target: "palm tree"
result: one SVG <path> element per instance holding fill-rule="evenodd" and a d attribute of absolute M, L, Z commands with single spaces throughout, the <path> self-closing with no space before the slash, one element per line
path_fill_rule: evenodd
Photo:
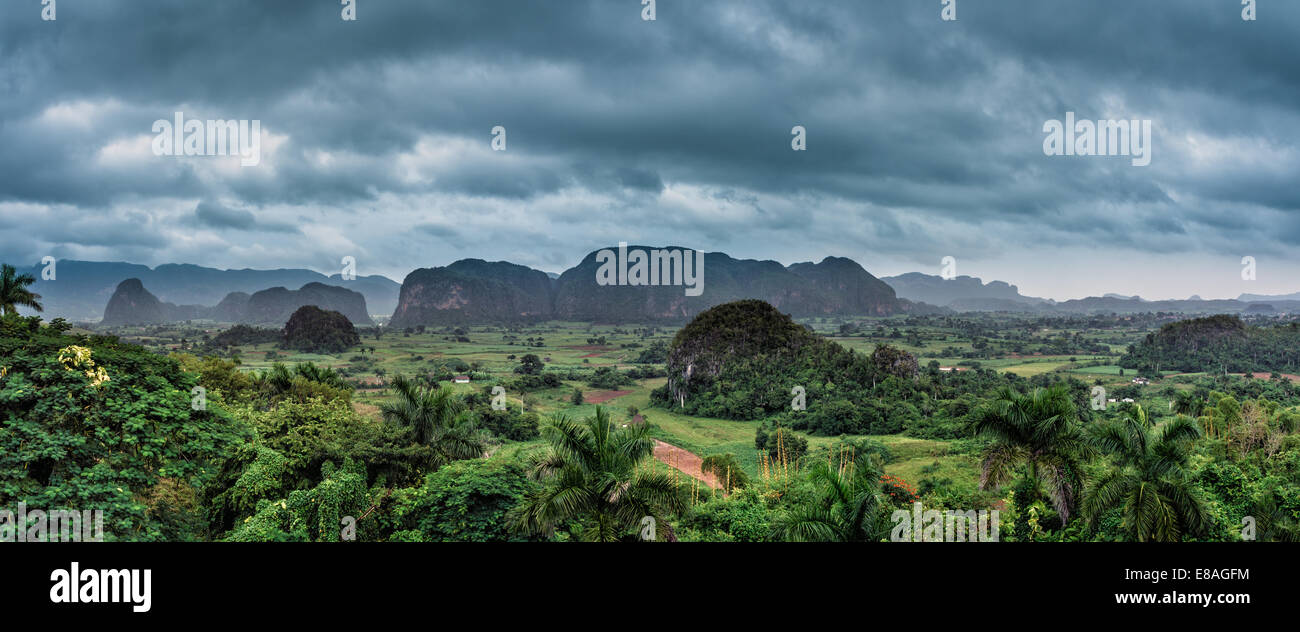
<path fill-rule="evenodd" d="M 1208 511 L 1197 490 L 1187 479 L 1185 470 L 1193 441 L 1202 435 L 1194 419 L 1181 415 L 1157 429 L 1152 426 L 1141 406 L 1135 406 L 1120 420 L 1098 425 L 1092 439 L 1100 449 L 1113 456 L 1114 463 L 1089 486 L 1083 505 L 1083 511 L 1091 527 L 1105 511 L 1122 507 L 1124 528 L 1134 541 L 1179 541 L 1184 533 L 1198 535 L 1206 533 L 1210 520 Z"/>
<path fill-rule="evenodd" d="M 862 454 L 846 468 L 839 469 L 824 461 L 815 461 L 810 470 L 810 477 L 820 496 L 815 503 L 797 507 L 776 522 L 773 529 L 776 535 L 787 541 L 823 541 L 850 542 L 873 541 L 879 536 L 876 520 L 880 506 L 878 492 L 881 472 L 870 455 Z"/>
<path fill-rule="evenodd" d="M 42 297 L 28 290 L 27 288 L 37 280 L 30 274 L 18 275 L 15 267 L 4 263 L 0 268 L 0 314 L 17 314 L 17 306 L 24 306 L 32 308 L 38 311 L 43 311 L 43 306 L 37 301 Z"/>
<path fill-rule="evenodd" d="M 585 540 L 607 542 L 623 539 L 640 526 L 648 516 L 658 525 L 666 525 L 665 516 L 683 510 L 685 506 L 681 493 L 669 476 L 637 465 L 652 457 L 654 445 L 647 425 L 615 426 L 602 406 L 592 416 L 578 421 L 564 415 L 554 416 L 542 429 L 542 436 L 551 444 L 548 453 L 534 457 L 531 467 L 531 477 L 542 484 L 510 512 L 513 529 L 527 535 L 550 534 L 562 523 L 579 519 L 583 527 L 580 537 Z"/>
<path fill-rule="evenodd" d="M 347 384 L 339 373 L 328 367 L 319 366 L 311 362 L 296 364 L 295 369 L 296 374 L 310 381 L 337 388 L 346 388 Z"/>
<path fill-rule="evenodd" d="M 1263 490 L 1253 503 L 1251 514 L 1257 518 L 1258 522 L 1257 526 L 1259 531 L 1255 537 L 1264 541 L 1291 542 L 1300 542 L 1300 524 L 1278 504 L 1276 496 L 1280 491 L 1279 486 L 1275 484 Z"/>
<path fill-rule="evenodd" d="M 472 413 L 450 388 L 425 388 L 399 374 L 392 383 L 397 395 L 397 401 L 381 404 L 380 411 L 383 419 L 406 429 L 416 443 L 432 448 L 435 468 L 452 461 L 482 457 L 486 449 L 486 443 Z"/>
<path fill-rule="evenodd" d="M 1207 437 L 1216 438 L 1231 432 L 1242 420 L 1242 407 L 1233 396 L 1223 396 L 1218 399 L 1213 406 L 1205 406 L 1202 410 L 1203 415 L 1199 419 L 1202 429 Z"/>
<path fill-rule="evenodd" d="M 311 362 L 297 364 L 293 369 L 289 369 L 284 363 L 276 362 L 266 371 L 252 373 L 252 382 L 258 389 L 263 390 L 273 395 L 281 395 L 292 391 L 295 379 L 300 377 L 310 382 L 314 382 L 336 388 L 347 388 L 348 386 L 341 375 L 331 368 L 318 366 Z"/>
<path fill-rule="evenodd" d="M 1080 465 L 1092 453 L 1083 434 L 1074 403 L 1065 387 L 1060 385 L 1045 389 L 1036 388 L 1029 394 L 1020 393 L 1008 387 L 1000 390 L 996 396 L 976 411 L 975 431 L 993 439 L 983 454 L 980 489 L 998 486 L 1011 479 L 1013 469 L 1020 464 L 1026 465 L 1028 478 L 1035 493 L 1044 485 L 1063 525 L 1067 523 L 1082 484 Z"/>
<path fill-rule="evenodd" d="M 1177 394 L 1174 401 L 1173 412 L 1178 414 L 1196 417 L 1200 415 L 1202 404 L 1201 400 L 1193 391 L 1182 391 Z"/>

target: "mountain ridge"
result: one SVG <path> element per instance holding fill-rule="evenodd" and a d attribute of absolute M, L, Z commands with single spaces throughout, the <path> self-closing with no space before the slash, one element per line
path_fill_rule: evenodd
<path fill-rule="evenodd" d="M 688 297 L 681 286 L 601 286 L 597 281 L 599 249 L 558 275 L 509 262 L 467 258 L 442 266 L 414 269 L 400 284 L 378 274 L 349 281 L 305 269 L 219 269 L 184 263 L 149 266 L 124 262 L 59 261 L 57 280 L 40 280 L 41 265 L 25 270 L 38 279 L 32 290 L 43 295 L 46 316 L 91 321 L 102 315 L 121 281 L 137 278 L 153 297 L 134 307 L 119 306 L 128 313 L 135 308 L 143 318 L 208 318 L 223 322 L 248 322 L 249 301 L 258 292 L 317 284 L 360 292 L 371 314 L 392 315 L 395 325 L 532 320 L 551 318 L 600 321 L 684 320 L 706 308 L 733 300 L 760 298 L 797 317 L 830 315 L 865 316 L 902 313 L 993 312 L 1056 313 L 1129 313 L 1156 312 L 1269 314 L 1300 311 L 1300 293 L 1274 295 L 1242 294 L 1237 299 L 1148 299 L 1114 293 L 1059 301 L 1023 295 L 1015 284 L 963 275 L 950 280 L 918 272 L 876 278 L 851 258 L 828 256 L 819 262 L 801 261 L 785 265 L 773 260 L 737 259 L 723 252 L 705 253 L 704 297 Z M 263 312 L 258 319 L 268 323 L 280 316 Z M 308 279 L 301 283 L 273 283 L 286 278 Z M 124 277 L 105 289 L 105 279 Z M 629 246 L 629 250 L 655 250 L 645 246 Z M 152 279 L 163 279 L 161 290 Z"/>
<path fill-rule="evenodd" d="M 62 317 L 72 320 L 94 321 L 103 314 L 106 304 L 122 281 L 133 278 L 139 280 L 161 301 L 181 305 L 211 306 L 217 304 L 234 292 L 250 294 L 273 287 L 299 288 L 313 281 L 362 293 L 373 314 L 390 314 L 396 306 L 400 283 L 379 275 L 357 276 L 355 280 L 343 281 L 340 274 L 330 276 L 308 269 L 285 268 L 264 270 L 250 269 L 220 269 L 184 263 L 165 263 L 153 267 L 125 262 L 99 262 L 65 259 L 56 261 L 56 279 L 43 280 L 41 264 L 17 270 L 21 274 L 26 272 L 38 280 L 29 289 L 41 295 L 47 318 Z"/>
<path fill-rule="evenodd" d="M 925 309 L 910 302 L 898 300 L 891 289 L 849 258 L 827 257 L 818 263 L 802 262 L 786 266 L 771 260 L 736 259 L 719 252 L 702 253 L 703 278 L 691 280 L 688 274 L 668 274 L 679 266 L 697 275 L 697 253 L 684 248 L 625 245 L 620 248 L 628 259 L 602 260 L 616 251 L 612 248 L 592 251 L 573 267 L 556 276 L 515 264 L 468 259 L 440 267 L 419 269 L 406 276 L 390 326 L 402 327 L 483 321 L 520 321 L 552 319 L 603 322 L 684 321 L 708 308 L 735 300 L 759 298 L 797 316 L 832 315 L 885 315 Z M 683 257 L 672 262 L 650 265 L 650 253 L 678 252 Z M 620 275 L 627 281 L 628 268 L 639 283 L 641 272 L 649 279 L 645 285 L 619 284 Z M 692 295 L 689 288 L 700 288 L 700 295 Z M 602 271 L 613 273 L 602 281 Z M 637 271 L 638 260 L 645 265 Z M 680 265 L 688 257 L 692 263 Z"/>
<path fill-rule="evenodd" d="M 881 281 L 891 286 L 899 297 L 943 307 L 952 307 L 960 311 L 1007 311 L 1003 309 L 983 309 L 979 307 L 987 301 L 993 301 L 987 305 L 1013 306 L 1018 303 L 1028 306 L 1051 304 L 1051 300 L 1021 295 L 1017 286 L 996 280 L 985 283 L 980 278 L 963 275 L 949 279 L 917 272 L 911 272 L 889 277 L 882 277 Z"/>
<path fill-rule="evenodd" d="M 365 296 L 358 292 L 317 282 L 307 283 L 296 291 L 281 287 L 268 288 L 251 294 L 232 292 L 214 306 L 180 305 L 163 301 L 146 288 L 141 279 L 131 278 L 120 282 L 105 307 L 100 324 L 106 326 L 162 324 L 195 319 L 204 319 L 241 324 L 282 326 L 299 308 L 310 305 L 343 314 L 352 324 L 368 326 L 374 324 L 366 312 Z"/>

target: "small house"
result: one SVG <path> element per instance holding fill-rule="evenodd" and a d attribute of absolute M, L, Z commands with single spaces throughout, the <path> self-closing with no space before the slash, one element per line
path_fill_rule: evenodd
<path fill-rule="evenodd" d="M 457 384 L 463 384 L 470 383 L 471 380 L 469 376 L 463 375 L 457 375 L 453 377 L 453 382 Z"/>

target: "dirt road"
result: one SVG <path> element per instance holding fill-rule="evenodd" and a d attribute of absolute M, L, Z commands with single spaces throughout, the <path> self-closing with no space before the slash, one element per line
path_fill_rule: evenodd
<path fill-rule="evenodd" d="M 705 483 L 713 489 L 721 489 L 722 485 L 714 475 L 704 473 L 701 469 L 702 458 L 684 449 L 655 439 L 654 455 L 657 460 Z"/>

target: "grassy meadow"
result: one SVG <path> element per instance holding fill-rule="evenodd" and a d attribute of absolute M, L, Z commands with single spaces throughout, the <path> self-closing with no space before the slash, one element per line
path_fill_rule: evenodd
<path fill-rule="evenodd" d="M 523 327 L 483 326 L 400 331 L 363 329 L 360 346 L 340 354 L 301 353 L 280 349 L 276 343 L 241 345 L 224 351 L 239 360 L 242 371 L 264 371 L 277 362 L 289 365 L 306 362 L 341 370 L 359 386 L 352 400 L 357 411 L 377 418 L 380 405 L 394 397 L 386 385 L 394 376 L 431 374 L 443 367 L 461 366 L 452 372 L 474 376 L 472 383 L 450 385 L 459 392 L 488 389 L 511 377 L 523 354 L 536 354 L 550 370 L 588 372 L 600 367 L 631 368 L 643 349 L 656 342 L 672 343 L 675 327 L 551 322 Z M 843 319 L 808 319 L 802 323 L 846 348 L 867 354 L 884 342 L 914 353 L 923 367 L 932 362 L 956 371 L 982 367 L 1027 377 L 1059 372 L 1113 389 L 1130 384 L 1130 378 L 1114 363 L 1124 344 L 1146 333 L 1143 326 L 1117 331 L 1004 327 L 1001 336 L 971 335 L 959 326 L 910 327 L 902 317 L 856 320 L 853 332 L 845 334 Z M 732 452 L 750 476 L 759 475 L 759 451 L 755 446 L 755 433 L 761 423 L 692 416 L 650 406 L 650 392 L 667 381 L 662 377 L 642 380 L 616 391 L 592 389 L 582 380 L 565 380 L 560 387 L 521 393 L 507 392 L 508 405 L 543 415 L 563 414 L 582 418 L 593 413 L 597 405 L 607 408 L 615 419 L 628 420 L 633 409 L 641 413 L 655 437 L 701 456 Z M 885 471 L 910 481 L 934 477 L 973 487 L 978 479 L 978 463 L 972 455 L 954 453 L 950 442 L 895 435 L 870 436 L 885 445 L 893 456 Z M 126 329 L 114 333 L 160 350 L 194 352 L 196 345 L 222 331 L 221 325 Z M 1058 354 L 1046 349 L 1053 337 L 1075 337 L 1098 347 L 1098 354 Z M 829 447 L 838 438 L 806 435 L 810 448 Z M 577 406 L 570 402 L 574 388 L 583 391 L 585 402 Z M 1153 396 L 1146 404 L 1167 407 L 1169 399 Z"/>

